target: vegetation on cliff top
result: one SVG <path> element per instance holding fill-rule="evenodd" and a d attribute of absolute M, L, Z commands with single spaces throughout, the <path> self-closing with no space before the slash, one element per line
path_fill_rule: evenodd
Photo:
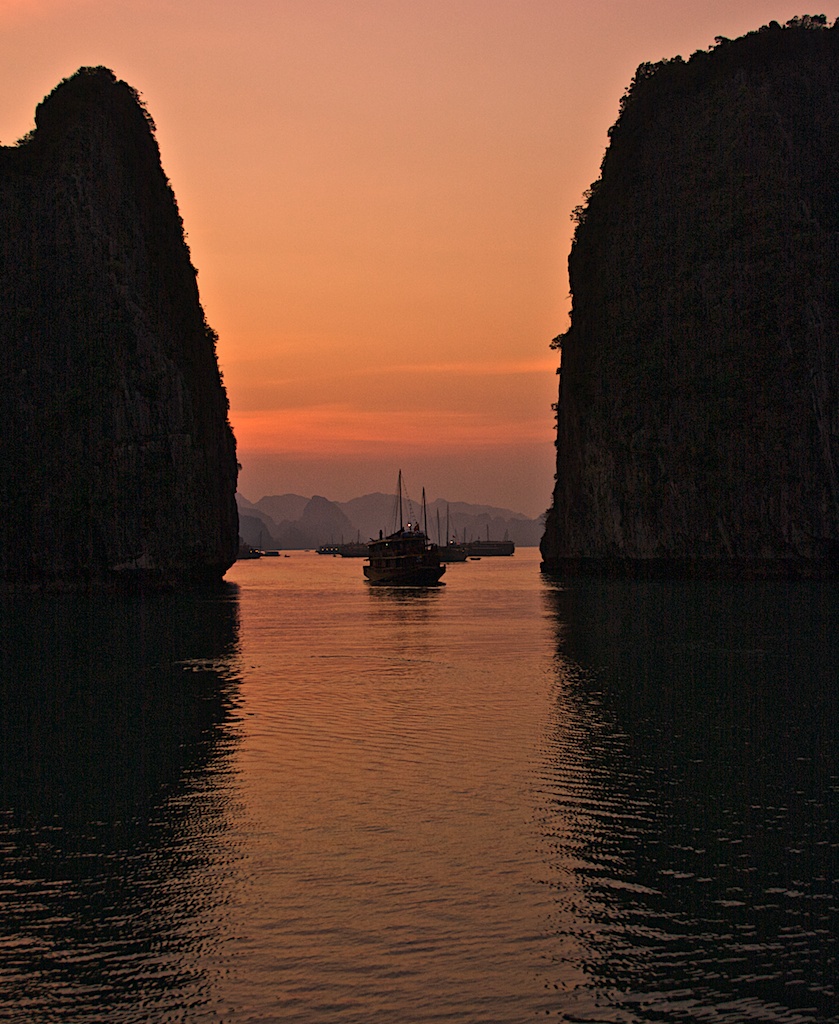
<path fill-rule="evenodd" d="M 791 19 L 783 26 L 774 21 L 733 41 L 723 36 L 716 37 L 714 46 L 709 50 L 697 50 L 687 62 L 680 56 L 640 64 L 620 100 L 618 118 L 606 133 L 612 141 L 637 129 L 643 130 L 644 123 L 666 96 L 670 103 L 678 104 L 680 98 L 694 94 L 720 75 L 738 79 L 751 68 L 767 60 L 786 57 L 797 47 L 797 37 L 790 36 L 790 31 L 839 31 L 839 18 L 829 28 L 825 14 L 799 16 Z M 602 172 L 614 149 L 611 145 L 606 151 L 601 167 L 601 175 L 584 194 L 585 202 L 574 208 L 570 217 L 579 225 L 584 221 L 602 178 Z M 631 159 L 631 148 L 622 138 L 621 155 L 623 159 Z M 818 40 L 825 44 L 825 53 L 830 45 L 825 40 Z"/>

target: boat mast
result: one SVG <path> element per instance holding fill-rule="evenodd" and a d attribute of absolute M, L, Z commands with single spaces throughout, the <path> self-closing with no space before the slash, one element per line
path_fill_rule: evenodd
<path fill-rule="evenodd" d="M 399 520 L 399 529 L 400 531 L 404 528 L 402 499 L 402 479 L 401 468 L 398 473 L 398 498 Z"/>
<path fill-rule="evenodd" d="M 425 489 L 423 486 L 422 491 L 422 499 L 423 521 L 423 530 L 426 536 L 428 536 L 427 520 L 426 497 L 425 493 Z"/>

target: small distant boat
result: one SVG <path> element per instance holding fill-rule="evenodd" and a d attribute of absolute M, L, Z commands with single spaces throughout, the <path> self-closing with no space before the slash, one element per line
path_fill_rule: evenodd
<path fill-rule="evenodd" d="M 364 557 L 368 555 L 369 544 L 361 542 L 352 542 L 340 545 L 339 552 L 340 556 L 345 558 Z"/>
<path fill-rule="evenodd" d="M 467 552 L 463 545 L 452 541 L 445 546 L 439 549 L 440 561 L 448 563 L 454 563 L 465 562 L 467 558 Z"/>
<path fill-rule="evenodd" d="M 465 562 L 467 557 L 467 551 L 465 545 L 459 544 L 454 537 L 450 535 L 449 514 L 449 506 L 447 503 L 446 520 L 446 533 L 447 541 L 445 545 L 439 544 L 439 554 L 441 562 L 452 563 Z M 439 510 L 437 516 L 437 527 L 438 543 L 440 536 L 440 532 Z"/>
<path fill-rule="evenodd" d="M 279 557 L 280 552 L 277 550 L 263 550 L 262 553 L 263 557 Z"/>
<path fill-rule="evenodd" d="M 513 541 L 509 540 L 505 533 L 505 540 L 497 541 L 489 539 L 489 527 L 487 527 L 487 536 L 486 540 L 476 540 L 469 542 L 466 546 L 470 556 L 510 556 L 514 554 L 515 549 L 515 545 Z"/>
<path fill-rule="evenodd" d="M 385 537 L 380 530 L 379 539 L 370 541 L 368 548 L 368 564 L 363 565 L 363 574 L 372 585 L 407 586 L 420 587 L 439 585 L 446 568 L 441 562 L 438 546 L 431 543 L 427 536 L 427 529 L 420 529 L 419 522 L 403 525 L 402 494 L 402 479 L 400 470 L 398 480 L 398 515 L 399 529 Z M 423 511 L 425 514 L 425 495 L 423 489 Z"/>
<path fill-rule="evenodd" d="M 505 541 L 475 541 L 469 542 L 467 546 L 470 556 L 509 556 L 514 554 L 515 548 L 514 542 L 507 540 Z"/>

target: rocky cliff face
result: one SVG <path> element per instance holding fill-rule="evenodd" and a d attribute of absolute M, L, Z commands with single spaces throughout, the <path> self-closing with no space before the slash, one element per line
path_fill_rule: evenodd
<path fill-rule="evenodd" d="M 60 84 L 37 108 L 35 132 L 16 147 L 0 148 L 0 305 L 0 419 L 4 446 L 0 467 L 0 584 L 4 589 L 106 587 L 137 580 L 164 587 L 219 579 L 236 557 L 237 533 L 235 442 L 227 418 L 227 401 L 216 361 L 215 335 L 205 321 L 175 199 L 161 166 L 151 120 L 132 89 L 105 68 L 85 68 Z"/>
<path fill-rule="evenodd" d="M 805 17 L 782 28 L 775 23 L 735 41 L 719 40 L 714 50 L 639 68 L 614 127 L 599 178 L 581 209 L 569 264 L 573 302 L 571 329 L 562 337 L 556 488 L 541 547 L 546 568 L 585 564 L 633 569 L 680 564 L 719 573 L 749 567 L 757 572 L 833 572 L 839 540 L 839 30 Z"/>

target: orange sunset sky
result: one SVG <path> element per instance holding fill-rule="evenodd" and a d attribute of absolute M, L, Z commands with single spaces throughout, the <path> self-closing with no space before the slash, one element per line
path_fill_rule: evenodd
<path fill-rule="evenodd" d="M 370 491 L 391 491 L 401 466 L 412 495 L 494 504 L 537 516 L 549 503 L 554 474 L 553 413 L 556 359 L 549 340 L 567 327 L 570 214 L 596 176 L 620 99 L 638 64 L 711 47 L 717 35 L 734 37 L 763 24 L 807 13 L 837 17 L 839 6 L 811 8 L 782 0 L 651 0 L 590 3 L 538 0 L 0 0 L 0 141 L 9 146 L 32 128 L 35 106 L 59 81 L 83 65 L 106 65 L 141 93 L 156 123 L 163 164 L 178 198 L 208 320 L 216 330 L 242 469 L 239 489 L 249 500 L 286 491 L 344 500 Z"/>

